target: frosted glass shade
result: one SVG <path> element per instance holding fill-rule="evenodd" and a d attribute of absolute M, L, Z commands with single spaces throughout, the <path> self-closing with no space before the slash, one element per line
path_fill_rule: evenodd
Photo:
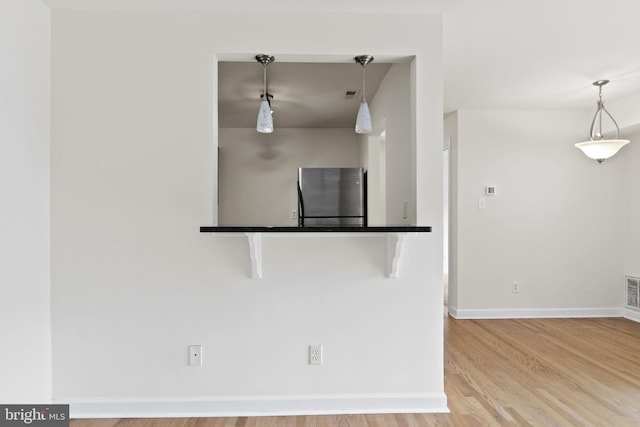
<path fill-rule="evenodd" d="M 360 105 L 357 117 L 355 131 L 359 134 L 367 134 L 372 132 L 372 127 L 371 118 L 367 102 L 363 99 Z"/>
<path fill-rule="evenodd" d="M 630 142 L 630 140 L 614 139 L 612 140 L 592 140 L 575 144 L 575 147 L 579 148 L 588 157 L 596 160 L 600 162 L 611 157 L 617 153 L 622 147 Z"/>
<path fill-rule="evenodd" d="M 257 121 L 257 125 L 256 130 L 261 133 L 273 133 L 273 120 L 271 111 L 270 106 L 267 100 L 263 100 L 261 103 L 258 115 Z"/>

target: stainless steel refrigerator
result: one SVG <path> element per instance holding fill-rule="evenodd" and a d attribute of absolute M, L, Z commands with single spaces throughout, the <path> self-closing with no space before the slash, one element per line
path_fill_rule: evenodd
<path fill-rule="evenodd" d="M 363 168 L 298 168 L 298 226 L 313 227 L 367 226 L 366 198 L 366 173 Z"/>

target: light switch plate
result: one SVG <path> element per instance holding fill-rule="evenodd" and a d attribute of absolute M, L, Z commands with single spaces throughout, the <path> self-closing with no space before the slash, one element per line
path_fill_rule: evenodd
<path fill-rule="evenodd" d="M 203 346 L 201 345 L 190 345 L 189 348 L 189 365 L 192 366 L 202 366 L 202 356 Z"/>

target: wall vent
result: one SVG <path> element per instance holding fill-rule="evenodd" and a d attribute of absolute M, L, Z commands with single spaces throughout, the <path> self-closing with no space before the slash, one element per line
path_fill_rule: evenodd
<path fill-rule="evenodd" d="M 345 93 L 345 99 L 351 99 L 355 98 L 356 94 L 358 93 L 357 90 L 346 90 Z"/>
<path fill-rule="evenodd" d="M 640 309 L 640 278 L 628 276 L 626 276 L 626 281 L 625 304 L 627 308 Z"/>

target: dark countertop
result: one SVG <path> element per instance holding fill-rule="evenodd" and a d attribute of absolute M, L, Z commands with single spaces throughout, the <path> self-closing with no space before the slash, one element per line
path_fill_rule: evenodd
<path fill-rule="evenodd" d="M 226 233 L 230 232 L 249 233 L 265 232 L 292 233 L 305 233 L 312 232 L 325 233 L 346 232 L 350 233 L 355 232 L 372 233 L 425 232 L 432 232 L 432 226 L 395 225 L 391 226 L 371 226 L 367 227 L 357 226 L 333 227 L 329 226 L 315 227 L 281 226 L 200 226 L 200 232 L 215 233 Z"/>

